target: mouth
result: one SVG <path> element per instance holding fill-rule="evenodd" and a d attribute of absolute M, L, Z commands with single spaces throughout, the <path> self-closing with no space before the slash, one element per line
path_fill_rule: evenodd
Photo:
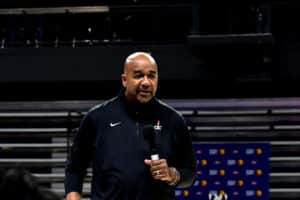
<path fill-rule="evenodd" d="M 148 96 L 152 94 L 152 91 L 140 90 L 137 92 L 142 96 Z"/>

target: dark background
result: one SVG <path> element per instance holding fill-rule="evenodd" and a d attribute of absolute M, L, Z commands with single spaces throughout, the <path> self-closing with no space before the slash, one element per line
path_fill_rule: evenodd
<path fill-rule="evenodd" d="M 107 1 L 49 1 L 18 1 L 0 1 L 1 10 L 17 8 L 25 8 L 83 6 L 108 6 L 111 10 L 107 13 L 86 13 L 42 14 L 38 15 L 24 12 L 20 14 L 0 14 L 0 20 L 2 48 L 0 50 L 0 100 L 49 100 L 72 99 L 106 99 L 117 94 L 121 87 L 120 76 L 126 56 L 135 51 L 146 51 L 151 53 L 156 59 L 160 69 L 160 82 L 158 96 L 162 98 L 213 98 L 256 97 L 292 97 L 299 96 L 300 91 L 297 87 L 300 79 L 299 60 L 299 46 L 297 17 L 298 6 L 285 0 L 265 1 L 246 0 L 242 2 L 233 0 L 225 1 Z M 258 22 L 257 11 L 262 11 L 262 21 Z M 271 12 L 267 16 L 266 8 Z"/>

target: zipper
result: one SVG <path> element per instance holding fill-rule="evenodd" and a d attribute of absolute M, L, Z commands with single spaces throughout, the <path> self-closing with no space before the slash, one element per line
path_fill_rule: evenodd
<path fill-rule="evenodd" d="M 139 121 L 138 118 L 139 120 L 138 114 L 139 116 L 139 112 L 134 113 L 136 114 L 136 134 L 139 138 L 140 131 L 139 129 L 140 127 Z"/>
<path fill-rule="evenodd" d="M 140 126 L 138 121 L 136 121 L 136 133 L 138 137 L 140 132 L 139 130 L 139 126 Z"/>

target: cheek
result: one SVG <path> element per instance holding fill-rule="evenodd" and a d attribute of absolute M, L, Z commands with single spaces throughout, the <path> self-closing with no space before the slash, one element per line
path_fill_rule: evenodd
<path fill-rule="evenodd" d="M 128 87 L 132 90 L 136 90 L 139 86 L 139 82 L 135 81 L 130 81 L 132 82 L 127 83 L 127 87 Z"/>
<path fill-rule="evenodd" d="M 156 81 L 154 82 L 153 83 L 153 87 L 156 91 L 158 84 L 158 82 Z"/>

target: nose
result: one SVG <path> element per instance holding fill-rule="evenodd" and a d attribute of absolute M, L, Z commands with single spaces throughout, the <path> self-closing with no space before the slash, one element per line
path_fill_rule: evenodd
<path fill-rule="evenodd" d="M 151 83 L 150 82 L 149 78 L 146 76 L 144 76 L 141 83 L 142 85 L 142 86 L 146 87 L 150 86 Z"/>

